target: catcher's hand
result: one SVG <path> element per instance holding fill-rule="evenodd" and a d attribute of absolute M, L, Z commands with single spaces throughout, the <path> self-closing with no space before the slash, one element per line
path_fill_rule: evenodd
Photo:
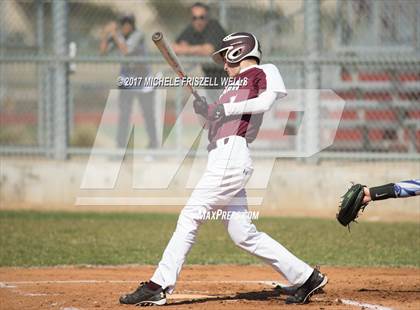
<path fill-rule="evenodd" d="M 358 214 L 361 209 L 363 210 L 366 207 L 367 203 L 363 204 L 364 192 L 364 185 L 358 184 L 353 184 L 350 188 L 344 195 L 342 200 L 339 206 L 339 211 L 337 215 L 337 219 L 343 226 L 347 226 L 358 217 Z"/>
<path fill-rule="evenodd" d="M 205 118 L 207 118 L 208 114 L 208 105 L 205 97 L 201 95 L 200 99 L 195 99 L 193 102 L 193 106 L 195 113 L 196 113 L 204 117 Z"/>

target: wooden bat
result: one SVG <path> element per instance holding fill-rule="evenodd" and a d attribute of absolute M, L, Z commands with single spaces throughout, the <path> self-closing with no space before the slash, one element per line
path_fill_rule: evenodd
<path fill-rule="evenodd" d="M 152 39 L 156 46 L 159 50 L 165 59 L 171 67 L 180 78 L 185 78 L 187 76 L 177 56 L 170 45 L 168 43 L 162 33 L 163 32 L 155 32 L 152 37 Z M 200 97 L 194 88 L 190 85 L 185 85 L 198 101 L 202 99 Z"/>

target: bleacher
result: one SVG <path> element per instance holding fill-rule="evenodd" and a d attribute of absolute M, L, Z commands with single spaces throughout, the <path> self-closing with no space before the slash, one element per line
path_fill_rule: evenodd
<path fill-rule="evenodd" d="M 393 66 L 388 62 L 372 64 L 366 63 L 340 66 L 335 76 L 333 88 L 340 96 L 346 100 L 346 106 L 333 149 L 399 152 L 415 152 L 420 150 L 420 69 L 417 64 L 412 66 L 408 64 Z M 364 56 L 368 55 L 372 58 L 404 59 L 409 56 L 418 55 L 419 45 L 419 38 L 414 21 L 418 19 L 418 3 L 400 0 L 390 1 L 358 0 L 337 3 L 341 18 L 336 30 L 337 39 L 335 50 L 337 54 L 357 56 Z"/>
<path fill-rule="evenodd" d="M 342 116 L 340 127 L 336 135 L 334 149 L 351 150 L 361 149 L 373 151 L 420 151 L 420 72 L 409 70 L 374 70 L 358 66 L 358 68 L 341 68 L 339 80 L 335 89 L 338 95 L 346 100 L 346 106 Z"/>

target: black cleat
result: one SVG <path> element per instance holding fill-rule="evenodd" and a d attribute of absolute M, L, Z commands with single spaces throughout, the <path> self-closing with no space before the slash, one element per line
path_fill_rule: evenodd
<path fill-rule="evenodd" d="M 309 302 L 309 298 L 317 291 L 322 288 L 327 284 L 328 280 L 326 276 L 322 274 L 315 268 L 313 272 L 307 281 L 300 287 L 296 291 L 294 295 L 290 296 L 285 300 L 286 304 L 303 304 Z"/>
<path fill-rule="evenodd" d="M 145 306 L 162 305 L 166 304 L 166 294 L 162 288 L 156 290 L 152 290 L 147 287 L 146 282 L 142 282 L 139 286 L 133 293 L 121 296 L 119 300 L 121 304 L 133 304 L 139 306 Z"/>

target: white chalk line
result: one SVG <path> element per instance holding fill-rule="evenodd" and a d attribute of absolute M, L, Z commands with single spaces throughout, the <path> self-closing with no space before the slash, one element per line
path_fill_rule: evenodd
<path fill-rule="evenodd" d="M 20 292 L 20 295 L 32 297 L 43 296 L 57 296 L 61 294 L 53 293 L 54 294 L 46 293 L 30 293 Z"/>
<path fill-rule="evenodd" d="M 217 298 L 218 296 L 205 295 L 201 294 L 172 294 L 167 297 L 167 298 L 176 300 L 183 299 L 193 299 L 212 298 Z M 20 290 L 16 290 L 18 291 L 13 291 L 16 292 L 22 296 L 29 297 L 50 296 L 57 296 L 62 295 L 64 294 L 52 293 L 38 293 L 24 292 Z"/>
<path fill-rule="evenodd" d="M 60 294 L 50 293 L 32 293 L 24 292 L 18 289 L 17 290 L 17 285 L 13 285 L 8 283 L 2 282 L 0 282 L 0 288 L 3 288 L 14 289 L 13 291 L 18 294 L 24 296 L 34 297 L 39 296 L 58 295 Z"/>
<path fill-rule="evenodd" d="M 382 305 L 371 304 L 360 302 L 354 300 L 344 299 L 339 299 L 340 302 L 347 305 L 355 306 L 360 307 L 363 309 L 385 310 L 393 310 L 392 308 L 381 306 Z"/>
<path fill-rule="evenodd" d="M 141 281 L 129 280 L 41 280 L 37 281 L 0 281 L 0 288 L 12 288 L 18 285 L 45 284 L 95 284 L 108 283 L 112 284 L 131 283 L 138 283 Z M 216 284 L 220 283 L 233 284 L 261 284 L 269 286 L 278 286 L 287 287 L 289 284 L 283 284 L 276 281 L 258 280 L 189 280 L 187 281 L 177 281 L 180 283 L 195 283 Z"/>

